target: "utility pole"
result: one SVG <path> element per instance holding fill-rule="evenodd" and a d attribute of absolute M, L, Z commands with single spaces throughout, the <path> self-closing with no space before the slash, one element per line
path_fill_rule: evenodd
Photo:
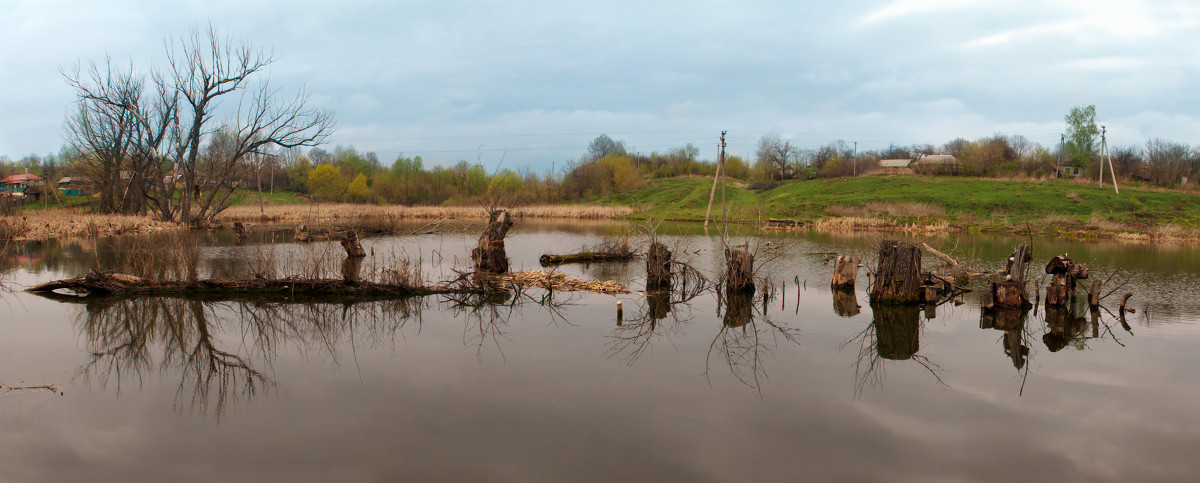
<path fill-rule="evenodd" d="M 1110 173 L 1112 178 L 1115 192 L 1119 195 L 1119 189 L 1116 182 L 1115 173 L 1109 152 L 1106 140 L 1106 127 L 1102 125 L 1102 140 L 1100 158 L 1101 163 L 1100 172 L 1100 187 L 1103 187 L 1103 177 L 1105 160 L 1107 159 Z"/>
<path fill-rule="evenodd" d="M 854 147 L 854 153 L 852 159 L 852 168 L 853 176 L 857 177 L 856 176 L 856 171 L 857 149 L 857 141 L 853 141 Z"/>
<path fill-rule="evenodd" d="M 1060 134 L 1060 147 L 1058 159 L 1058 171 L 1057 173 L 1058 177 L 1062 177 L 1062 172 L 1064 160 L 1065 150 L 1065 134 Z"/>
<path fill-rule="evenodd" d="M 722 175 L 724 170 L 725 152 L 725 138 L 727 131 L 722 131 L 721 133 L 719 149 L 719 155 L 716 172 L 714 176 L 714 181 L 710 193 L 710 199 L 706 213 L 704 226 L 707 228 L 711 211 L 712 204 L 715 197 L 715 193 L 718 181 Z M 724 193 L 724 185 L 722 184 L 723 195 Z"/>

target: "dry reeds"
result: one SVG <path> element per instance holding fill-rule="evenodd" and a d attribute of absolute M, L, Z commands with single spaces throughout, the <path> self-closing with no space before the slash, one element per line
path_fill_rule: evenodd
<path fill-rule="evenodd" d="M 160 221 L 148 216 L 138 215 L 106 215 L 85 213 L 70 209 L 27 211 L 18 216 L 0 216 L 0 239 L 49 239 L 90 238 L 126 234 L 145 234 L 180 229 L 179 225 Z"/>
<path fill-rule="evenodd" d="M 896 201 L 871 201 L 859 206 L 831 205 L 825 208 L 826 213 L 840 217 L 865 217 L 888 216 L 904 218 L 939 217 L 945 215 L 945 209 L 941 206 L 933 203 Z"/>
<path fill-rule="evenodd" d="M 391 228 L 403 221 L 436 220 L 449 219 L 487 220 L 488 212 L 478 206 L 423 206 L 336 204 L 315 204 L 311 205 L 268 205 L 262 213 L 257 206 L 245 205 L 232 207 L 221 213 L 220 220 L 226 222 L 289 224 L 307 223 L 311 225 L 354 225 L 364 233 L 377 232 L 389 232 Z M 623 217 L 632 213 L 631 208 L 619 206 L 582 205 L 532 205 L 510 208 L 510 213 L 517 218 L 575 219 L 609 219 Z"/>

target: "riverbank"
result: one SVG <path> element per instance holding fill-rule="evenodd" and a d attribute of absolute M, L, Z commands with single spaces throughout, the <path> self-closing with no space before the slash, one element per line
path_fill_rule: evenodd
<path fill-rule="evenodd" d="M 1094 182 L 1060 180 L 1024 181 L 955 177 L 901 176 L 874 176 L 820 180 L 789 181 L 755 190 L 745 184 L 732 181 L 725 186 L 728 220 L 740 222 L 765 222 L 773 218 L 799 221 L 809 228 L 824 231 L 881 231 L 1022 233 L 1077 238 L 1115 238 L 1137 240 L 1165 240 L 1200 241 L 1200 196 L 1191 193 L 1125 186 L 1117 195 L 1110 184 L 1102 188 Z M 679 178 L 656 181 L 644 189 L 613 195 L 599 202 L 633 207 L 633 216 L 682 221 L 704 221 L 712 180 Z M 722 212 L 719 184 L 711 220 L 721 220 Z"/>
<path fill-rule="evenodd" d="M 1072 238 L 1200 242 L 1200 197 L 1193 193 L 1127 186 L 1117 195 L 1110 186 L 1060 180 L 1024 181 L 956 177 L 878 176 L 821 180 L 788 181 L 767 186 L 755 186 L 731 180 L 725 190 L 726 210 L 722 209 L 719 189 L 710 220 L 722 220 L 722 212 L 733 223 L 765 224 L 770 219 L 796 220 L 800 226 L 789 228 L 833 232 L 863 231 L 936 233 L 959 232 L 1031 234 Z M 289 202 L 269 202 L 261 209 L 253 198 L 228 209 L 217 218 L 217 224 L 231 224 L 355 228 L 384 234 L 405 221 L 484 220 L 487 214 L 481 206 L 416 206 L 315 203 L 284 197 Z M 713 181 L 700 178 L 674 178 L 651 182 L 647 187 L 597 200 L 590 204 L 530 205 L 512 209 L 517 218 L 606 220 L 627 218 L 703 222 Z M 83 238 L 181 229 L 178 225 L 143 216 L 90 214 L 76 208 L 26 210 L 0 219 L 0 239 Z"/>

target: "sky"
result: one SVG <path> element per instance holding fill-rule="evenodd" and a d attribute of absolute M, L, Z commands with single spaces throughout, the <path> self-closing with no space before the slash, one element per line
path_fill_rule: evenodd
<path fill-rule="evenodd" d="M 700 148 L 701 158 L 714 159 L 721 130 L 728 131 L 729 153 L 751 157 L 759 137 L 770 132 L 810 150 L 839 139 L 868 151 L 893 145 L 940 144 L 958 137 L 973 139 L 998 133 L 1022 136 L 1045 145 L 1057 145 L 1068 109 L 1094 103 L 1099 123 L 1107 126 L 1110 146 L 1144 144 L 1151 136 L 1200 145 L 1200 4 L 1188 1 L 973 1 L 969 0 L 596 2 L 441 1 L 106 1 L 0 0 L 0 156 L 56 153 L 63 144 L 63 122 L 75 99 L 61 72 L 108 57 L 144 72 L 165 66 L 164 41 L 210 25 L 278 58 L 267 70 L 271 84 L 287 92 L 306 87 L 313 105 L 334 111 L 337 127 L 328 147 L 348 144 L 388 162 L 400 155 L 421 155 L 427 167 L 467 160 L 491 166 L 546 168 L 580 158 L 592 138 L 605 133 L 639 152 L 665 152 L 690 142 Z"/>

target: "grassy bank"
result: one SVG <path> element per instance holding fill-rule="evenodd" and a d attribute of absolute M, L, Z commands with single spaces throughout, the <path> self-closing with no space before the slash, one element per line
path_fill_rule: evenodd
<path fill-rule="evenodd" d="M 1036 232 L 1064 236 L 1098 236 L 1200 238 L 1200 196 L 1187 193 L 1125 187 L 1118 196 L 1110 185 L 1100 189 L 1096 182 L 1085 183 L 1060 180 L 1024 181 L 953 177 L 879 176 L 788 182 L 764 191 L 754 191 L 737 182 L 726 186 L 729 218 L 736 221 L 755 221 L 770 218 L 798 219 L 819 226 L 849 228 L 1008 232 L 1024 231 L 1027 226 Z M 675 220 L 703 220 L 712 180 L 678 178 L 660 181 L 646 188 L 604 198 L 601 202 L 634 207 L 635 214 Z M 713 216 L 720 215 L 720 188 Z"/>

